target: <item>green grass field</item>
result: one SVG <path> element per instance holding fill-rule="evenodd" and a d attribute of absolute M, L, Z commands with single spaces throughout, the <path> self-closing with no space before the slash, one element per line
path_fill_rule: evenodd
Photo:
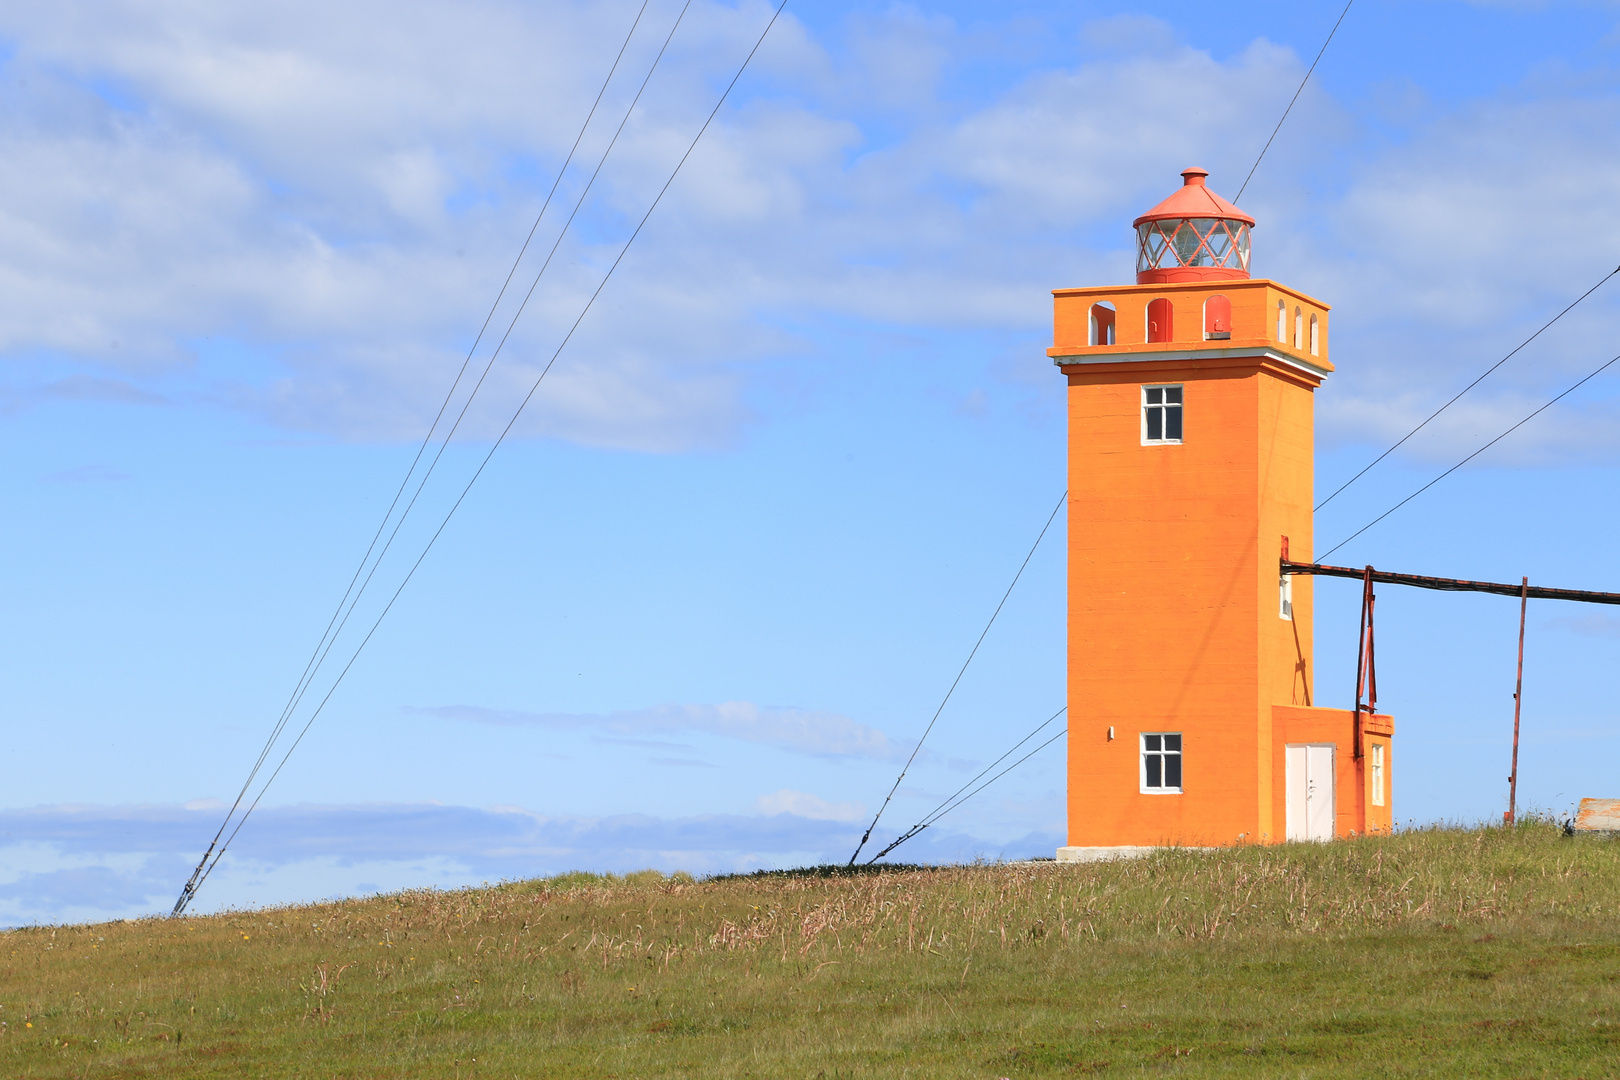
<path fill-rule="evenodd" d="M 1104 865 L 1013 864 L 832 876 L 775 874 L 697 882 L 650 873 L 618 878 L 575 875 L 469 891 L 405 893 L 364 900 L 205 917 L 19 929 L 0 936 L 0 1077 L 823 1077 L 1008 1078 L 1082 1075 L 1620 1077 L 1620 843 L 1534 823 L 1511 829 L 1427 830 L 1334 844 L 1181 852 Z"/>

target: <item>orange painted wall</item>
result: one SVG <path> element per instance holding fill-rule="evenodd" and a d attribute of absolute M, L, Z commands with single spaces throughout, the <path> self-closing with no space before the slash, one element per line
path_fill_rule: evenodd
<path fill-rule="evenodd" d="M 1277 841 L 1283 830 L 1273 705 L 1312 705 L 1311 582 L 1295 579 L 1293 620 L 1281 619 L 1277 563 L 1282 535 L 1295 559 L 1310 558 L 1314 389 L 1327 365 L 1326 307 L 1265 280 L 1058 291 L 1053 350 L 1069 383 L 1069 845 L 1079 847 Z M 1183 794 L 1143 794 L 1139 785 L 1140 732 L 1179 731 L 1183 734 Z M 1181 445 L 1142 445 L 1141 386 L 1160 383 L 1184 385 L 1184 439 Z M 1280 347 L 1264 333 L 1280 296 L 1292 308 L 1310 303 L 1320 319 L 1318 355 Z M 1141 327 L 1147 301 L 1168 296 L 1177 304 L 1174 342 L 1147 345 Z M 1086 314 L 1097 300 L 1113 301 L 1120 315 L 1115 346 L 1087 346 Z M 1202 299 L 1217 292 L 1232 299 L 1232 339 L 1203 340 Z"/>
<path fill-rule="evenodd" d="M 1294 357 L 1325 372 L 1332 370 L 1328 346 L 1329 306 L 1307 295 L 1265 278 L 1232 281 L 1142 285 L 1055 290 L 1054 346 L 1047 351 L 1051 357 L 1120 355 L 1124 357 L 1182 346 L 1234 349 L 1261 346 Z M 1232 339 L 1218 342 L 1204 340 L 1203 301 L 1216 293 L 1228 297 L 1232 307 Z M 1173 344 L 1146 342 L 1146 305 L 1160 297 L 1170 299 L 1176 309 Z M 1111 302 L 1117 311 L 1117 338 L 1113 346 L 1089 346 L 1088 316 L 1092 302 Z M 1288 316 L 1286 340 L 1279 341 L 1276 332 L 1276 310 L 1281 302 Z M 1298 308 L 1305 332 L 1298 348 L 1293 343 L 1293 312 Z M 1309 326 L 1312 315 L 1318 318 L 1318 352 L 1310 353 Z"/>

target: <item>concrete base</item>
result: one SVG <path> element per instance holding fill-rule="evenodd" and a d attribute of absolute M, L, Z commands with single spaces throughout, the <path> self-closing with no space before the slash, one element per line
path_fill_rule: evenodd
<path fill-rule="evenodd" d="M 1160 849 L 1150 846 L 1081 847 L 1066 846 L 1056 849 L 1056 861 L 1060 863 L 1082 863 L 1141 857 Z"/>

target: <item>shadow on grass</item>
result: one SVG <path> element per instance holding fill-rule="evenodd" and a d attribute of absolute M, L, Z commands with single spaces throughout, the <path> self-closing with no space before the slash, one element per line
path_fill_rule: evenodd
<path fill-rule="evenodd" d="M 851 878 L 870 875 L 919 873 L 931 873 L 949 869 L 961 869 L 956 867 L 901 863 L 882 863 L 878 864 L 859 864 L 852 866 L 841 864 L 825 864 L 809 867 L 755 871 L 746 873 L 727 874 L 708 876 L 702 879 L 706 882 L 757 881 L 768 880 Z"/>

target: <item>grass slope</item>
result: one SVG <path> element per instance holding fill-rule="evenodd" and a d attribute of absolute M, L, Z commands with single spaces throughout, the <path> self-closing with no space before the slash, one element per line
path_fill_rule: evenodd
<path fill-rule="evenodd" d="M 1011 1077 L 1161 1074 L 1197 1076 L 1620 1076 L 1620 844 L 1533 824 L 1506 830 L 1431 830 L 1340 843 L 1161 854 L 1138 861 L 1091 866 L 997 865 L 839 876 L 773 874 L 699 882 L 649 873 L 620 878 L 578 875 L 458 892 L 413 892 L 364 900 L 205 917 L 11 930 L 0 939 L 0 1077 Z"/>

